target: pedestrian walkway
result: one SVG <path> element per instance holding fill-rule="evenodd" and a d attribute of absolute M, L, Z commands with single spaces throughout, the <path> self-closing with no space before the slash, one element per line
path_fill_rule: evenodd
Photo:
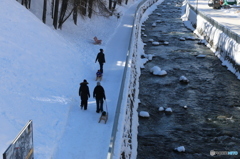
<path fill-rule="evenodd" d="M 101 114 L 96 112 L 96 105 L 95 100 L 89 99 L 88 102 L 88 108 L 86 111 L 80 109 L 80 107 L 76 105 L 72 105 L 69 111 L 69 115 L 67 123 L 61 139 L 59 139 L 54 158 L 57 159 L 61 158 L 62 159 L 106 159 L 108 154 L 109 145 L 111 140 L 111 136 L 117 104 L 118 101 L 116 100 L 119 94 L 123 72 L 124 72 L 124 66 L 126 59 L 126 55 L 128 51 L 128 47 L 130 42 L 132 27 L 134 18 L 134 14 L 138 4 L 138 1 L 129 7 L 121 18 L 121 22 L 113 35 L 109 41 L 105 41 L 100 47 L 104 47 L 104 52 L 106 60 L 103 67 L 104 71 L 103 78 L 101 82 L 105 90 L 106 96 L 106 101 L 104 101 L 104 109 L 107 103 L 108 113 L 108 118 L 107 123 L 98 123 Z M 95 81 L 88 80 L 89 84 L 90 92 L 95 86 Z M 98 69 L 100 64 L 96 64 Z M 90 84 L 94 82 L 94 87 Z M 118 87 L 109 87 L 115 85 Z M 91 97 L 93 95 L 91 91 Z M 84 111 L 83 113 L 79 111 Z M 118 43 L 116 42 L 121 41 Z"/>

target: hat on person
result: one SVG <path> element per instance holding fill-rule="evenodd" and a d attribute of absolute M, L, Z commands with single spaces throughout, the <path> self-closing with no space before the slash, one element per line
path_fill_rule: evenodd
<path fill-rule="evenodd" d="M 101 85 L 100 82 L 97 82 L 97 85 Z"/>
<path fill-rule="evenodd" d="M 82 83 L 79 84 L 88 84 L 87 80 L 85 78 Z"/>

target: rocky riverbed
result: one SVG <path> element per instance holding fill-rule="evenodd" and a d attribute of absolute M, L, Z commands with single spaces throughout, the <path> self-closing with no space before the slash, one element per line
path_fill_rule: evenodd
<path fill-rule="evenodd" d="M 139 117 L 138 138 L 138 159 L 180 159 L 231 158 L 240 158 L 240 80 L 223 66 L 218 58 L 205 45 L 199 44 L 199 40 L 197 36 L 185 27 L 181 19 L 181 5 L 182 1 L 177 1 L 169 0 L 162 3 L 149 17 L 144 23 L 144 29 L 142 39 L 146 44 L 144 48 L 146 54 L 153 54 L 154 58 L 143 66 L 146 68 L 141 69 L 139 98 L 141 102 L 138 107 L 138 111 L 147 111 L 151 117 Z M 238 151 L 239 155 L 231 156 L 222 155 L 220 156 L 210 156 L 210 150 L 219 151 Z M 159 67 L 167 72 L 166 76 L 153 75 L 149 70 L 155 66 Z M 159 111 L 159 107 L 168 108 L 172 108 L 172 113 L 168 114 L 163 111 Z M 184 146 L 186 152 L 180 152 L 173 150 L 180 146 Z M 179 80 L 182 75 L 190 81 L 184 84 Z M 159 42 L 159 45 L 153 46 L 149 39 Z"/>

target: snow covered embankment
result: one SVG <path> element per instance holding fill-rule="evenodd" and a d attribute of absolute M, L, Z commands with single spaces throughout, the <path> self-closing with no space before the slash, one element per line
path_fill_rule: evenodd
<path fill-rule="evenodd" d="M 208 42 L 207 47 L 209 47 L 222 62 L 222 65 L 227 67 L 230 71 L 236 75 L 239 80 L 240 78 L 240 35 L 237 34 L 233 32 L 228 28 L 222 25 L 215 21 L 211 18 L 206 16 L 202 13 L 198 11 L 198 14 L 196 14 L 193 7 L 187 3 L 186 2 L 183 6 L 185 10 L 183 10 L 184 12 L 184 17 L 183 15 L 184 20 L 188 20 L 193 26 L 197 26 L 195 30 L 194 31 L 200 38 L 204 39 Z"/>
<path fill-rule="evenodd" d="M 119 114 L 119 117 L 115 117 L 115 120 L 118 120 L 118 122 L 115 121 L 112 135 L 113 141 L 110 142 L 109 158 L 124 158 L 128 159 L 132 158 L 136 158 L 137 154 L 137 136 L 138 118 L 138 114 L 137 110 L 139 102 L 138 96 L 139 92 L 139 86 L 140 66 L 142 65 L 140 57 L 144 52 L 143 48 L 145 44 L 139 43 L 139 39 L 141 39 L 141 25 L 139 25 L 144 14 L 149 7 L 156 3 L 161 2 L 157 0 L 146 0 L 139 5 L 137 10 L 135 14 L 134 22 L 132 31 L 132 35 L 129 47 L 129 53 L 125 67 L 123 79 L 125 79 L 121 86 L 123 90 L 119 93 L 123 95 L 118 100 L 122 101 L 118 106 L 117 110 L 116 115 Z"/>

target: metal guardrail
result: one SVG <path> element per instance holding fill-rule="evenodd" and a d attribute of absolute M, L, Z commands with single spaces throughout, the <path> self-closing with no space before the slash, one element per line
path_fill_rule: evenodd
<path fill-rule="evenodd" d="M 131 68 L 132 69 L 137 69 L 134 65 L 136 64 L 132 62 L 132 58 L 133 56 L 137 56 L 137 49 L 138 37 L 139 27 L 142 27 L 140 26 L 139 25 L 140 21 L 143 14 L 146 10 L 148 8 L 153 4 L 159 0 L 143 0 L 145 1 L 140 2 L 136 9 L 134 18 L 133 27 L 132 29 L 130 41 L 126 58 L 126 61 L 123 75 L 121 83 L 120 92 L 119 94 L 117 106 L 115 114 L 114 123 L 111 136 L 107 158 L 109 159 L 113 159 L 114 155 L 116 137 L 119 121 L 121 109 L 124 103 L 123 102 L 123 101 L 131 96 L 133 99 L 135 96 L 127 94 L 124 94 L 124 89 L 129 89 L 131 82 L 132 81 L 126 81 L 132 72 Z M 136 84 L 136 80 L 132 83 Z M 135 102 L 131 102 L 132 105 Z M 120 158 L 122 157 L 120 156 L 116 156 Z M 137 71 L 132 71 L 135 72 Z"/>

